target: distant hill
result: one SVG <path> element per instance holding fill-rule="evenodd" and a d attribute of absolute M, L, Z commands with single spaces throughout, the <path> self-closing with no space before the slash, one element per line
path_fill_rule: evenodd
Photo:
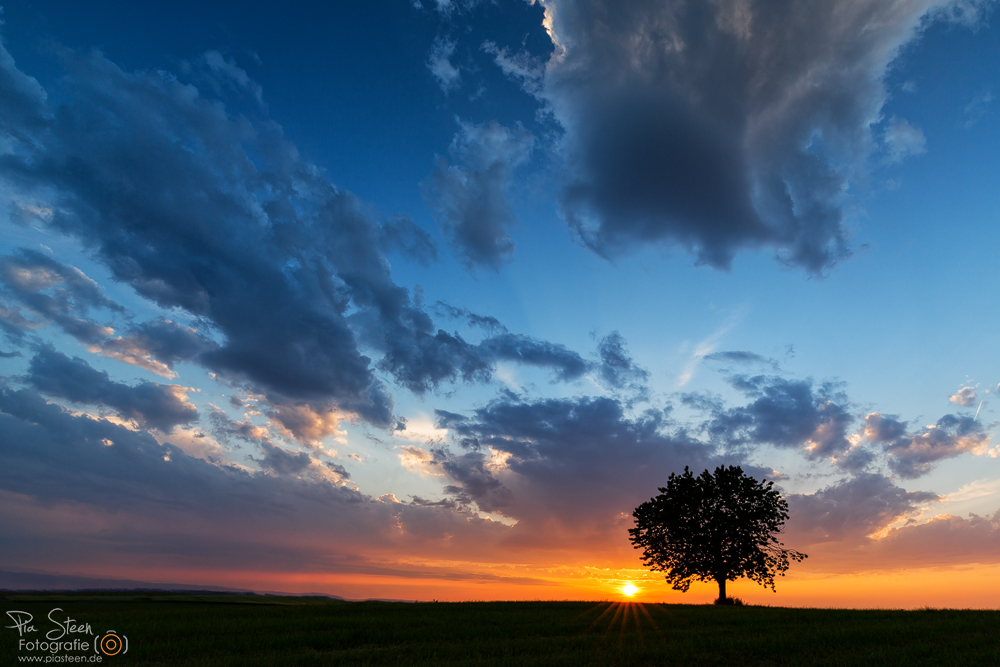
<path fill-rule="evenodd" d="M 169 583 L 156 583 L 125 579 L 96 578 L 80 576 L 29 572 L 0 571 L 0 591 L 69 591 L 92 590 L 147 590 L 217 592 L 222 593 L 249 593 L 253 591 L 215 586 Z"/>

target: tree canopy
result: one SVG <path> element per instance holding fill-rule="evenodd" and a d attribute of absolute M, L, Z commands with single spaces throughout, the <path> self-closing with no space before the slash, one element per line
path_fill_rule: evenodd
<path fill-rule="evenodd" d="M 759 481 L 747 475 L 737 466 L 719 466 L 713 474 L 706 470 L 696 478 L 686 466 L 683 475 L 671 474 L 665 488 L 659 488 L 660 494 L 637 507 L 633 513 L 636 527 L 628 530 L 635 549 L 643 549 L 642 562 L 649 569 L 662 572 L 674 589 L 686 592 L 692 581 L 716 581 L 719 586 L 719 602 L 726 602 L 726 582 L 745 577 L 775 591 L 775 575 L 783 576 L 792 561 L 802 561 L 807 555 L 784 547 L 777 537 L 789 516 L 787 503 L 773 487 L 773 482 Z"/>

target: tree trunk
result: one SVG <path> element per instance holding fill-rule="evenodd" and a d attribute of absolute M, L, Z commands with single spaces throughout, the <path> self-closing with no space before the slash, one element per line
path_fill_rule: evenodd
<path fill-rule="evenodd" d="M 717 578 L 717 582 L 719 586 L 719 597 L 720 603 L 724 603 L 726 596 L 726 577 Z"/>

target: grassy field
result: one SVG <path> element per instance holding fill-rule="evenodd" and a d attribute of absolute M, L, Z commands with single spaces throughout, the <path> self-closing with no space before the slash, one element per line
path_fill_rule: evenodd
<path fill-rule="evenodd" d="M 289 598 L 262 596 L 130 594 L 6 595 L 2 609 L 32 613 L 38 639 L 55 626 L 45 618 L 54 607 L 64 610 L 54 617 L 62 621 L 68 615 L 102 634 L 111 628 L 129 639 L 129 653 L 105 658 L 102 664 L 191 666 L 226 665 L 586 665 L 1000 665 L 1000 612 L 944 610 L 903 611 L 790 609 L 785 608 L 562 602 L 419 603 L 343 602 L 320 598 Z M 16 628 L 0 628 L 0 665 L 22 664 Z"/>

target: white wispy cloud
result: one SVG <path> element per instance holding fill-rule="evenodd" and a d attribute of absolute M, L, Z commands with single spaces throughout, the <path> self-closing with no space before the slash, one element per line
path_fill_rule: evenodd
<path fill-rule="evenodd" d="M 443 91 L 447 93 L 459 85 L 461 76 L 459 69 L 454 66 L 450 60 L 455 50 L 456 42 L 440 38 L 435 41 L 430 55 L 427 62 L 427 66 Z"/>

